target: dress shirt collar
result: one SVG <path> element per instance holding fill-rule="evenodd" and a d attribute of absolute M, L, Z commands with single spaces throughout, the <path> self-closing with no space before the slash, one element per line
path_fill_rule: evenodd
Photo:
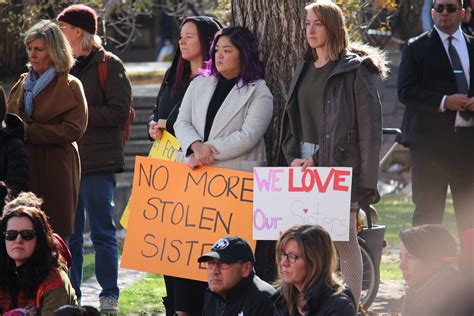
<path fill-rule="evenodd" d="M 438 33 L 443 43 L 446 42 L 448 42 L 448 37 L 451 36 L 457 40 L 461 42 L 465 40 L 463 34 L 463 33 L 460 27 L 458 29 L 454 34 L 450 35 L 442 31 L 435 25 L 434 27 Z"/>

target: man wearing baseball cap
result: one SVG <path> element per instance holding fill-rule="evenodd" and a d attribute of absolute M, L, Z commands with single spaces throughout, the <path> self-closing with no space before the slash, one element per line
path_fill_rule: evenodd
<path fill-rule="evenodd" d="M 82 279 L 83 249 L 83 236 L 86 212 L 90 223 L 92 240 L 96 253 L 95 257 L 96 277 L 102 289 L 99 295 L 101 314 L 116 314 L 119 291 L 117 283 L 118 271 L 118 246 L 116 238 L 116 227 L 114 221 L 114 195 L 116 186 L 115 173 L 124 171 L 124 158 L 122 132 L 122 126 L 128 120 L 131 100 L 131 85 L 122 62 L 117 56 L 105 51 L 97 34 L 97 15 L 93 8 L 77 4 L 65 8 L 57 17 L 58 24 L 71 45 L 76 61 L 70 73 L 81 80 L 87 100 L 89 114 L 87 130 L 78 144 L 81 161 L 81 179 L 78 205 L 76 209 L 75 232 L 70 238 L 69 245 L 72 255 L 73 262 L 70 272 L 72 284 L 80 300 L 81 296 L 80 286 Z"/>
<path fill-rule="evenodd" d="M 274 309 L 271 297 L 276 291 L 273 287 L 256 276 L 253 268 L 255 263 L 255 259 L 252 250 L 246 241 L 238 237 L 232 236 L 220 239 L 213 246 L 210 252 L 200 257 L 197 261 L 205 264 L 207 270 L 208 280 L 208 288 L 205 295 L 203 315 L 237 315 L 241 316 L 250 315 L 266 316 L 274 314 Z"/>

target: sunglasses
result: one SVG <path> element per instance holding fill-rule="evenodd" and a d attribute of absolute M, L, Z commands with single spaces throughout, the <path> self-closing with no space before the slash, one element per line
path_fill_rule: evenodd
<path fill-rule="evenodd" d="M 441 13 L 446 9 L 447 12 L 449 13 L 453 13 L 457 11 L 458 10 L 458 6 L 454 4 L 438 4 L 433 7 L 436 12 Z"/>
<path fill-rule="evenodd" d="M 33 230 L 20 230 L 22 231 L 14 230 L 9 230 L 4 232 L 4 236 L 5 240 L 12 241 L 16 240 L 18 235 L 20 235 L 22 239 L 27 241 L 31 240 L 36 237 L 36 232 Z"/>

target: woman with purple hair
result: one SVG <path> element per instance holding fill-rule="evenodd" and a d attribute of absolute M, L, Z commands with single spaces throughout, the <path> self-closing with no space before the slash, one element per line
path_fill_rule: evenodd
<path fill-rule="evenodd" d="M 263 66 L 259 59 L 256 41 L 252 34 L 247 28 L 238 26 L 226 28 L 217 33 L 211 48 L 211 58 L 206 69 L 202 71 L 202 75 L 194 79 L 187 90 L 182 102 L 178 117 L 174 128 L 183 150 L 177 153 L 177 160 L 187 162 L 191 168 L 207 165 L 245 171 L 253 171 L 253 167 L 266 165 L 266 152 L 263 136 L 268 127 L 272 117 L 273 109 L 273 97 L 265 83 Z"/>

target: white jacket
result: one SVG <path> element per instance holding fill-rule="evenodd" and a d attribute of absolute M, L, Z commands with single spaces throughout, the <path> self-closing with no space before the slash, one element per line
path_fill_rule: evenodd
<path fill-rule="evenodd" d="M 215 161 L 213 166 L 218 167 L 244 171 L 252 171 L 255 166 L 267 166 L 265 145 L 263 137 L 270 123 L 273 112 L 273 97 L 264 80 L 258 80 L 242 88 L 242 82 L 234 86 L 217 112 L 206 144 L 214 146 L 220 153 L 215 155 Z M 205 77 L 201 76 L 194 79 L 188 88 L 182 102 L 177 120 L 174 127 L 176 135 L 181 145 L 182 150 L 177 153 L 176 157 L 177 161 L 185 162 L 190 158 L 185 156 L 191 144 L 196 141 L 203 141 L 207 110 L 218 81 L 215 77 Z"/>

